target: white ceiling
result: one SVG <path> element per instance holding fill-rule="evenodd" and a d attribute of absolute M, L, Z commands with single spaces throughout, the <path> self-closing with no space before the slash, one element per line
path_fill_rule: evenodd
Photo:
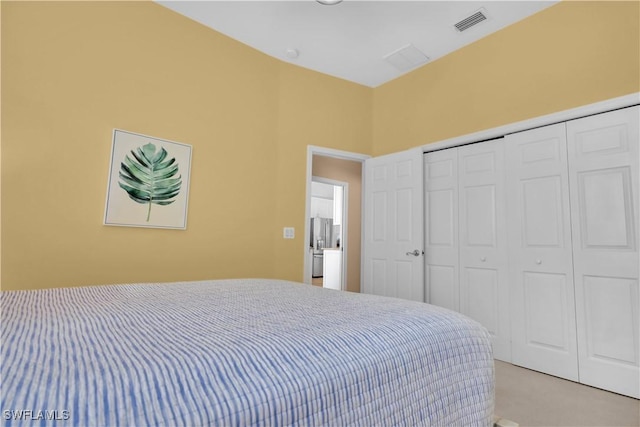
<path fill-rule="evenodd" d="M 371 87 L 376 87 L 426 63 L 423 63 L 408 70 L 399 70 L 386 60 L 386 56 L 410 44 L 426 55 L 430 62 L 552 5 L 558 1 L 407 1 L 389 0 L 385 1 L 347 0 L 333 6 L 321 5 L 314 0 L 248 1 L 241 0 L 231 1 L 160 1 L 158 3 L 278 59 L 330 75 Z M 453 25 L 482 8 L 489 19 L 461 33 L 457 31 Z M 296 49 L 298 58 L 287 58 L 287 50 Z"/>

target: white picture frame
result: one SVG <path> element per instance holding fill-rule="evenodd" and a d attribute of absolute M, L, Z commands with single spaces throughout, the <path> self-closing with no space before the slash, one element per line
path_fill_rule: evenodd
<path fill-rule="evenodd" d="M 185 230 L 187 225 L 187 211 L 190 179 L 192 146 L 185 144 L 118 129 L 114 129 L 104 218 L 104 225 Z"/>

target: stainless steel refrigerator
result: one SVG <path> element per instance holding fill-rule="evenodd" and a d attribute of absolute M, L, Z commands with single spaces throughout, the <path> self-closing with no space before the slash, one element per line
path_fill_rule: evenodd
<path fill-rule="evenodd" d="M 326 247 L 332 247 L 332 242 L 333 220 L 328 218 L 311 218 L 310 235 L 310 243 L 313 250 L 312 277 L 316 278 L 323 276 L 323 249 Z"/>

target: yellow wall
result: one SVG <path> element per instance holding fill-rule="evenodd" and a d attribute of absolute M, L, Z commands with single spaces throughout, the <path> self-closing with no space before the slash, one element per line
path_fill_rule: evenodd
<path fill-rule="evenodd" d="M 381 87 L 370 89 L 273 59 L 151 2 L 1 2 L 2 99 L 1 218 L 2 224 L 1 289 L 19 289 L 124 282 L 189 280 L 230 277 L 268 277 L 301 280 L 303 275 L 306 148 L 308 144 L 367 154 L 384 154 L 589 103 L 640 91 L 638 2 L 563 2 Z M 102 225 L 112 128 L 118 128 L 193 145 L 193 157 L 187 231 L 110 227 Z M 282 240 L 283 226 L 296 227 L 296 239 Z"/>
<path fill-rule="evenodd" d="M 284 64 L 151 2 L 38 2 L 18 3 L 2 1 L 2 290 L 128 282 L 189 280 L 232 277 L 274 277 L 301 280 L 303 271 L 306 145 L 347 146 L 356 152 L 370 151 L 370 89 Z M 187 231 L 102 226 L 113 127 L 193 145 L 193 154 Z M 296 226 L 296 240 L 282 240 L 282 226 Z"/>
<path fill-rule="evenodd" d="M 307 146 L 312 145 L 340 149 L 351 152 L 366 154 L 370 152 L 371 134 L 371 117 L 372 89 L 284 63 L 281 63 L 280 80 L 278 130 L 278 149 L 273 167 L 277 175 L 277 194 L 278 205 L 276 209 L 275 252 L 277 277 L 299 281 L 303 281 L 303 255 L 308 249 L 304 246 L 306 171 Z M 296 230 L 296 240 L 282 240 L 282 230 L 283 226 L 294 226 Z"/>
<path fill-rule="evenodd" d="M 562 2 L 384 85 L 374 89 L 373 120 L 373 155 L 379 155 L 394 152 L 531 118 L 640 91 L 640 36 L 639 32 L 640 2 Z"/>

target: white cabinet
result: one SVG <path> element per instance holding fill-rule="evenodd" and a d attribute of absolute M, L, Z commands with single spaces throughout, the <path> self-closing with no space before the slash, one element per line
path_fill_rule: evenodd
<path fill-rule="evenodd" d="M 315 218 L 334 218 L 334 186 L 323 182 L 312 181 L 311 184 L 310 217 Z"/>
<path fill-rule="evenodd" d="M 336 290 L 342 290 L 342 280 L 341 276 L 342 270 L 342 251 L 339 249 L 324 249 L 323 278 L 323 287 Z"/>
<path fill-rule="evenodd" d="M 319 197 L 311 197 L 310 210 L 310 214 L 312 218 L 333 218 L 333 200 Z"/>

